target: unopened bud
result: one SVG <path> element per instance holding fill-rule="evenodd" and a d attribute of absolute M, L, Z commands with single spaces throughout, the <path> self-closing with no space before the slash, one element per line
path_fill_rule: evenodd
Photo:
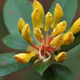
<path fill-rule="evenodd" d="M 62 45 L 68 45 L 72 43 L 73 43 L 74 40 L 74 36 L 72 32 L 69 32 L 64 34 L 63 43 Z"/>
<path fill-rule="evenodd" d="M 54 58 L 56 62 L 60 62 L 60 63 L 65 61 L 67 57 L 67 54 L 65 52 L 61 52 L 56 56 Z"/>
<path fill-rule="evenodd" d="M 67 24 L 66 21 L 62 21 L 64 22 L 59 22 L 61 23 L 57 24 L 56 29 L 53 33 L 52 31 L 52 35 L 55 36 L 56 36 L 64 32 L 66 29 Z"/>
<path fill-rule="evenodd" d="M 33 41 L 33 40 L 30 35 L 30 29 L 29 24 L 26 24 L 22 30 L 22 36 L 28 43 L 32 43 Z"/>
<path fill-rule="evenodd" d="M 51 27 L 53 30 L 55 28 L 57 24 L 63 16 L 63 11 L 60 5 L 57 3 L 55 8 L 54 11 L 54 19 L 52 24 Z"/>
<path fill-rule="evenodd" d="M 74 34 L 78 33 L 80 30 L 80 18 L 78 18 L 73 24 L 71 28 L 68 32 L 72 32 Z"/>
<path fill-rule="evenodd" d="M 35 8 L 37 9 L 33 9 L 35 10 L 33 11 L 31 16 L 32 18 L 33 25 L 33 29 L 37 27 L 38 27 L 39 18 L 40 14 L 39 8 Z"/>
<path fill-rule="evenodd" d="M 37 8 L 39 8 L 40 14 L 39 19 L 39 23 L 38 28 L 43 28 L 43 21 L 44 15 L 44 11 L 43 7 L 38 1 L 34 0 L 33 5 L 33 10 Z"/>
<path fill-rule="evenodd" d="M 45 17 L 45 24 L 44 31 L 47 31 L 45 32 L 49 31 L 49 27 L 52 21 L 53 17 L 51 13 L 49 12 L 48 12 Z"/>
<path fill-rule="evenodd" d="M 41 40 L 43 39 L 43 36 L 41 30 L 39 28 L 35 28 L 33 34 L 34 32 L 35 37 Z"/>
<path fill-rule="evenodd" d="M 21 34 L 23 28 L 25 25 L 25 23 L 23 19 L 21 18 L 20 17 L 18 24 L 18 29 Z"/>
<path fill-rule="evenodd" d="M 50 46 L 54 46 L 59 47 L 62 45 L 63 39 L 63 35 L 61 34 L 59 35 L 53 39 L 50 43 Z"/>
<path fill-rule="evenodd" d="M 35 56 L 35 53 L 32 52 L 28 54 L 26 53 L 20 53 L 15 55 L 14 57 L 18 63 L 28 63 L 29 62 L 31 58 Z"/>

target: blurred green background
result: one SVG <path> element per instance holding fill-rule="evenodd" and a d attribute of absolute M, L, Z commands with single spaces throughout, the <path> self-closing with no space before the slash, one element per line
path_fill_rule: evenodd
<path fill-rule="evenodd" d="M 29 67 L 20 71 L 19 71 L 15 73 L 13 73 L 7 76 L 0 78 L 0 80 L 40 80 L 40 76 L 41 78 L 40 74 L 39 74 L 32 69 L 32 65 L 31 67 Z M 3 44 L 3 42 L 1 40 L 4 36 L 8 35 L 9 33 L 5 25 L 3 15 L 3 11 L 4 5 L 6 1 L 7 0 L 0 0 L 0 50 L 0 54 L 7 52 L 18 52 L 20 51 L 9 48 Z M 43 6 L 46 14 L 46 12 L 47 12 L 50 6 L 54 0 L 38 0 Z M 80 18 L 80 0 L 78 0 L 78 6 L 76 14 L 73 20 L 73 23 L 79 16 Z M 75 80 L 80 80 L 80 76 L 75 76 Z M 31 2 L 33 1 L 31 0 L 30 0 Z"/>

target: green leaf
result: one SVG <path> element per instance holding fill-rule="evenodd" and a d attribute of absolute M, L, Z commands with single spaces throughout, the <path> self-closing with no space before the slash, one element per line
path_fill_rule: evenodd
<path fill-rule="evenodd" d="M 30 0 L 7 0 L 5 5 L 4 8 L 4 20 L 6 25 L 8 29 L 11 34 L 18 33 L 17 25 L 19 18 L 23 18 L 26 23 L 30 23 L 29 24 L 32 30 L 32 22 L 31 17 L 32 7 L 32 3 L 28 1 Z"/>
<path fill-rule="evenodd" d="M 71 72 L 67 67 L 57 64 L 54 64 L 52 65 L 43 73 L 42 78 L 41 80 L 73 80 L 73 76 Z"/>
<path fill-rule="evenodd" d="M 68 67 L 69 67 L 69 68 L 72 72 L 72 74 L 73 72 L 75 76 L 73 77 L 78 76 L 80 76 L 80 43 L 79 45 L 75 47 L 67 52 L 67 59 L 63 64 Z"/>
<path fill-rule="evenodd" d="M 50 60 L 46 62 L 40 61 L 36 63 L 33 65 L 35 70 L 36 71 L 40 73 L 41 74 L 54 62 L 54 59 L 52 57 Z"/>
<path fill-rule="evenodd" d="M 59 3 L 63 10 L 64 14 L 64 15 L 61 21 L 63 20 L 67 21 L 67 30 L 68 30 L 73 19 L 77 9 L 78 0 L 55 0 L 55 1 L 50 8 L 49 12 L 50 11 L 53 15 L 53 13 L 56 3 Z"/>
<path fill-rule="evenodd" d="M 33 63 L 23 64 L 19 63 L 18 64 L 14 58 L 14 55 L 17 53 L 3 53 L 5 54 L 0 54 L 0 77 L 3 76 L 7 75 L 13 72 L 15 72 L 22 69 L 27 67 Z"/>
<path fill-rule="evenodd" d="M 5 45 L 6 45 L 11 48 L 21 50 L 26 50 L 27 46 L 31 45 L 27 43 L 21 36 L 22 35 L 16 34 L 12 34 L 10 35 L 9 35 L 5 37 L 2 39 Z M 32 38 L 33 40 L 33 44 L 34 42 L 37 46 L 37 42 L 34 36 Z"/>
<path fill-rule="evenodd" d="M 22 35 L 14 34 L 13 35 L 9 35 L 5 37 L 2 39 L 5 45 L 6 45 L 11 48 L 21 50 L 26 50 L 26 48 L 29 44 L 20 36 Z"/>
<path fill-rule="evenodd" d="M 69 45 L 62 46 L 60 51 L 67 51 L 73 48 L 79 44 L 80 44 L 80 33 L 79 33 L 75 35 L 75 39 L 73 43 Z"/>

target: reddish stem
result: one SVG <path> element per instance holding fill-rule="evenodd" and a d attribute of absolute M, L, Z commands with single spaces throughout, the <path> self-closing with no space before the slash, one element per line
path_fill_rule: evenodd
<path fill-rule="evenodd" d="M 51 52 L 55 50 L 57 48 L 55 47 L 51 47 L 46 50 L 49 52 Z"/>
<path fill-rule="evenodd" d="M 47 45 L 49 45 L 53 37 L 52 36 L 53 29 L 52 29 L 49 36 L 47 43 Z"/>
<path fill-rule="evenodd" d="M 47 45 L 49 45 L 53 37 L 54 36 L 50 36 L 48 40 Z"/>
<path fill-rule="evenodd" d="M 53 29 L 51 29 L 50 35 L 52 35 Z"/>
<path fill-rule="evenodd" d="M 44 46 L 46 43 L 46 38 L 47 32 L 45 32 L 44 39 Z"/>
<path fill-rule="evenodd" d="M 39 53 L 34 54 L 37 56 L 39 56 Z"/>
<path fill-rule="evenodd" d="M 40 40 L 38 39 L 37 40 L 40 44 Z"/>
<path fill-rule="evenodd" d="M 40 49 L 35 45 L 36 44 L 31 43 L 31 46 L 38 50 Z"/>

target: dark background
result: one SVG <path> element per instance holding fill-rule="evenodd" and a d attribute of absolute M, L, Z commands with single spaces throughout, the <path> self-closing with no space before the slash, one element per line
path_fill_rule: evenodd
<path fill-rule="evenodd" d="M 15 73 L 13 73 L 9 75 L 2 78 L 2 80 L 40 80 L 40 75 L 32 69 L 31 68 L 33 67 L 29 67 L 26 69 L 22 70 Z M 4 5 L 6 1 L 7 0 L 0 0 L 0 50 L 0 54 L 8 52 L 15 52 L 13 51 L 18 52 L 18 50 L 16 50 L 9 48 L 3 44 L 3 42 L 1 40 L 4 36 L 8 35 L 9 33 L 5 25 L 3 17 L 3 11 Z M 48 11 L 50 6 L 54 0 L 38 0 L 43 6 L 46 14 L 47 10 Z M 78 0 L 78 6 L 77 11 L 72 23 L 79 17 L 80 17 L 80 0 Z M 75 80 L 80 80 L 80 77 L 75 77 Z M 34 0 L 30 0 L 31 2 Z"/>

